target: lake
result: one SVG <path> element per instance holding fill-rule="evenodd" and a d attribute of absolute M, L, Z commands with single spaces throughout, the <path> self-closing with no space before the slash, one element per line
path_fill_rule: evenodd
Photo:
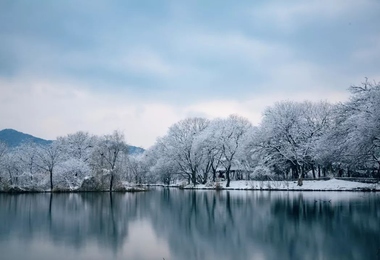
<path fill-rule="evenodd" d="M 180 260 L 266 259 L 380 259 L 380 193 L 330 192 L 274 192 L 252 191 L 192 191 L 158 188 L 149 192 L 137 193 L 94 193 L 48 194 L 0 194 L 0 259 L 39 259 L 89 259 Z"/>

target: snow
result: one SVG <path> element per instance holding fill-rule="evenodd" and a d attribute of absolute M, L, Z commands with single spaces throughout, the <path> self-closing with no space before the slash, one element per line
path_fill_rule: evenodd
<path fill-rule="evenodd" d="M 226 188 L 226 181 L 221 181 L 216 183 L 208 184 L 203 185 L 203 184 L 196 185 L 195 187 L 192 185 L 188 185 L 183 188 L 188 189 L 217 189 L 218 184 L 221 189 L 230 190 L 283 190 L 306 191 L 380 191 L 380 183 L 364 183 L 349 181 L 334 179 L 328 180 L 304 180 L 302 186 L 298 186 L 296 181 L 230 181 L 230 187 Z"/>

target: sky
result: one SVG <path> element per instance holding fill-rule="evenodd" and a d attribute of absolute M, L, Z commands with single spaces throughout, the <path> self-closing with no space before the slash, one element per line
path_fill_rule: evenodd
<path fill-rule="evenodd" d="M 260 124 L 262 110 L 278 101 L 285 100 L 301 101 L 305 100 L 338 102 L 347 100 L 349 96 L 348 87 L 361 84 L 366 78 L 380 82 L 380 0 L 244 1 L 177 1 L 80 0 L 44 1 L 0 0 L 0 129 L 11 128 L 46 139 L 51 139 L 80 131 L 98 135 L 111 134 L 115 129 L 123 132 L 129 144 L 149 148 L 159 136 L 163 136 L 171 125 L 185 118 L 197 116 L 209 118 L 226 117 L 231 114 L 238 114 L 247 118 L 255 125 Z"/>

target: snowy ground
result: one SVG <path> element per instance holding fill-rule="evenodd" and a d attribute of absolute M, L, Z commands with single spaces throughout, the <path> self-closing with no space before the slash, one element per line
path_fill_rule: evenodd
<path fill-rule="evenodd" d="M 369 183 L 364 183 L 333 179 L 329 180 L 311 180 L 313 181 L 304 180 L 302 186 L 298 186 L 296 181 L 231 181 L 230 187 L 226 188 L 226 181 L 221 181 L 221 182 L 203 185 L 199 184 L 194 187 L 193 185 L 188 185 L 183 188 L 188 189 L 217 189 L 217 185 L 223 189 L 234 190 L 293 190 L 297 191 L 301 190 L 308 191 L 380 191 L 380 183 L 373 184 Z"/>

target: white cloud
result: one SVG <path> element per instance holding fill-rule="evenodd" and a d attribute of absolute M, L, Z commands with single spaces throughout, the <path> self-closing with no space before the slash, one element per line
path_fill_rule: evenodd
<path fill-rule="evenodd" d="M 348 96 L 348 93 L 331 90 L 326 93 L 316 90 L 309 90 L 305 89 L 304 91 L 298 92 L 279 91 L 257 95 L 250 96 L 243 100 L 219 100 L 201 103 L 190 106 L 185 109 L 187 115 L 202 116 L 210 119 L 220 117 L 226 117 L 231 114 L 237 114 L 247 118 L 255 125 L 258 125 L 261 121 L 262 117 L 262 113 L 268 106 L 272 106 L 275 102 L 287 100 L 301 102 L 306 100 L 316 102 L 324 100 L 334 103 L 347 100 Z"/>
<path fill-rule="evenodd" d="M 82 85 L 60 84 L 50 81 L 41 81 L 30 78 L 14 80 L 8 80 L 1 78 L 0 83 L 0 90 L 2 94 L 0 98 L 0 129 L 7 128 L 13 128 L 42 138 L 51 139 L 78 131 L 85 131 L 99 135 L 110 133 L 114 130 L 120 130 L 124 132 L 128 142 L 132 144 L 147 147 L 153 144 L 157 136 L 165 134 L 167 127 L 182 118 L 173 106 L 156 103 L 145 103 L 126 93 L 111 93 L 90 91 Z"/>
<path fill-rule="evenodd" d="M 255 124 L 259 123 L 261 119 L 261 113 L 267 106 L 284 99 L 300 101 L 307 99 L 336 101 L 345 99 L 347 95 L 346 88 L 355 81 L 340 84 L 344 86 L 344 92 L 335 91 L 331 90 L 336 88 L 335 83 L 342 79 L 327 70 L 310 63 L 297 61 L 289 50 L 282 46 L 268 43 L 236 33 L 230 33 L 225 35 L 216 35 L 198 34 L 187 47 L 204 51 L 198 55 L 228 55 L 245 59 L 253 63 L 260 61 L 260 69 L 269 75 L 265 82 L 261 83 L 252 82 L 253 88 L 244 90 L 244 96 L 239 99 L 235 99 L 224 95 L 216 99 L 212 96 L 202 92 L 201 88 L 195 89 L 199 95 L 207 97 L 206 101 L 199 102 L 192 100 L 189 105 L 180 104 L 176 101 L 165 102 L 159 97 L 147 100 L 137 94 L 123 90 L 118 91 L 104 90 L 100 92 L 96 92 L 83 82 L 65 79 L 34 78 L 33 76 L 19 76 L 14 79 L 0 79 L 0 90 L 2 94 L 0 98 L 0 128 L 14 128 L 44 138 L 51 139 L 81 130 L 99 135 L 110 133 L 116 129 L 124 132 L 129 143 L 147 148 L 154 143 L 156 137 L 164 135 L 170 125 L 189 116 L 204 116 L 208 118 L 223 117 L 233 114 L 238 114 L 247 118 Z M 125 65 L 130 69 L 147 73 L 170 75 L 179 73 L 177 69 L 162 59 L 160 55 L 151 51 L 142 50 L 131 53 Z M 210 77 L 207 73 L 197 68 L 187 76 L 189 80 L 195 81 L 194 75 L 202 75 L 194 72 L 201 72 Z M 117 61 L 116 65 L 122 64 Z"/>
<path fill-rule="evenodd" d="M 128 141 L 134 145 L 151 146 L 157 136 L 164 135 L 170 125 L 188 116 L 224 117 L 234 113 L 247 117 L 256 125 L 260 120 L 262 111 L 276 101 L 285 100 L 327 100 L 332 102 L 344 100 L 348 97 L 347 88 L 352 84 L 359 84 L 366 76 L 379 81 L 378 74 L 375 70 L 380 51 L 378 34 L 360 39 L 359 43 L 345 44 L 338 35 L 335 39 L 323 39 L 328 46 L 342 46 L 343 51 L 335 50 L 339 54 L 331 58 L 324 49 L 314 45 L 313 39 L 303 39 L 304 34 L 286 38 L 276 33 L 295 30 L 306 23 L 315 29 L 322 21 L 325 25 L 331 22 L 337 28 L 353 17 L 360 18 L 360 25 L 371 25 L 365 18 L 366 12 L 370 12 L 378 2 L 370 0 L 356 1 L 352 0 L 322 1 L 313 0 L 305 2 L 286 1 L 266 2 L 261 6 L 256 3 L 255 10 L 248 10 L 250 23 L 241 11 L 241 4 L 233 4 L 230 12 L 220 14 L 216 8 L 212 19 L 195 14 L 195 9 L 203 9 L 201 5 L 190 10 L 187 5 L 179 4 L 184 15 L 175 14 L 176 20 L 171 16 L 156 20 L 139 12 L 131 12 L 134 18 L 144 22 L 136 27 L 126 24 L 123 15 L 102 27 L 96 13 L 78 8 L 80 19 L 84 11 L 88 21 L 96 21 L 91 32 L 85 27 L 75 27 L 66 9 L 59 21 L 71 26 L 64 30 L 58 26 L 54 32 L 43 23 L 24 24 L 24 20 L 19 19 L 11 29 L 0 32 L 4 39 L 2 51 L 11 58 L 0 66 L 10 72 L 7 78 L 0 78 L 0 128 L 14 128 L 40 137 L 53 139 L 82 129 L 98 135 L 109 133 L 116 129 L 123 131 Z M 352 30 L 352 39 L 362 35 L 368 36 L 374 29 L 370 26 L 366 32 Z M 109 9 L 102 17 L 115 13 Z M 150 25 L 149 30 L 141 30 L 144 25 Z M 96 4 L 95 10 L 104 10 Z M 30 28 L 31 33 L 23 33 Z"/>

